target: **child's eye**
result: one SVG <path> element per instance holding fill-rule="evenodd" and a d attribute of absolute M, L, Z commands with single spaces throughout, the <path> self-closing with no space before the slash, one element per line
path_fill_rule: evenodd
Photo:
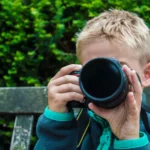
<path fill-rule="evenodd" d="M 119 61 L 121 65 L 127 65 L 127 62 L 123 61 Z"/>
<path fill-rule="evenodd" d="M 121 66 L 122 66 L 126 64 L 124 62 L 120 62 Z"/>
<path fill-rule="evenodd" d="M 125 65 L 130 68 L 132 67 L 126 62 L 120 61 L 119 61 L 121 65 L 121 66 Z"/>

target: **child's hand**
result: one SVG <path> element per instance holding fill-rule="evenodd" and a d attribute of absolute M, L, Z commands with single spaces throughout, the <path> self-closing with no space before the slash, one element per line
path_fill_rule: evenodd
<path fill-rule="evenodd" d="M 69 65 L 60 69 L 60 71 L 52 78 L 48 84 L 48 105 L 51 110 L 57 112 L 67 112 L 68 110 L 66 104 L 69 102 L 67 101 L 76 100 L 80 102 L 83 102 L 84 100 L 84 98 L 79 86 L 78 79 L 78 77 L 72 75 L 68 75 L 73 71 L 78 70 L 80 70 L 82 66 L 81 65 L 71 64 L 73 65 Z"/>
<path fill-rule="evenodd" d="M 130 89 L 126 98 L 125 101 L 115 108 L 111 109 L 105 109 L 98 107 L 91 103 L 89 104 L 89 108 L 93 111 L 98 115 L 105 119 L 109 122 L 112 132 L 115 134 L 118 139 L 129 139 L 138 138 L 139 136 L 139 129 L 141 105 L 142 97 L 142 88 L 140 83 L 134 70 L 130 70 L 125 64 L 123 67 L 123 70 L 128 78 L 129 82 L 129 89 Z"/>

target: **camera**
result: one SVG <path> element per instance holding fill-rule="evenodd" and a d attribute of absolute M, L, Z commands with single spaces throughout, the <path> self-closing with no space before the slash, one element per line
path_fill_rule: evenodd
<path fill-rule="evenodd" d="M 87 107 L 89 102 L 91 102 L 98 106 L 109 109 L 112 108 L 116 107 L 124 101 L 127 95 L 128 91 L 128 80 L 125 74 L 122 69 L 122 67 L 118 61 L 116 59 L 112 58 L 94 58 L 86 63 L 82 68 L 81 70 L 77 70 L 71 73 L 71 75 L 74 75 L 79 77 L 79 85 L 85 97 L 85 103 L 81 103 L 73 100 L 67 104 L 70 107 Z"/>

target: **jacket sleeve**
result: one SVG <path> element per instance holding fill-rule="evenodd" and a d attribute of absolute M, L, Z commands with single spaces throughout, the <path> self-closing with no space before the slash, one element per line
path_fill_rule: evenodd
<path fill-rule="evenodd" d="M 77 125 L 76 121 L 74 117 L 73 111 L 66 113 L 60 113 L 54 112 L 46 108 L 44 114 L 43 114 L 39 117 L 38 122 L 36 128 L 36 132 L 39 139 L 36 144 L 34 150 L 66 150 L 64 149 L 71 150 L 76 150 L 77 142 L 77 134 L 78 136 L 77 129 Z"/>
<path fill-rule="evenodd" d="M 114 149 L 117 150 L 125 150 L 123 149 L 132 150 L 150 150 L 150 133 L 147 132 L 144 125 L 142 119 L 140 122 L 140 137 L 139 139 L 125 140 L 119 140 L 115 139 L 114 144 Z M 149 121 L 149 125 L 150 123 L 150 114 L 148 113 L 147 114 L 148 119 Z"/>
<path fill-rule="evenodd" d="M 150 150 L 150 144 L 147 136 L 146 133 L 142 132 L 140 132 L 140 138 L 136 139 L 128 140 L 119 140 L 115 139 L 114 144 L 114 149 L 117 150 L 125 150 L 123 149 L 130 150 Z"/>

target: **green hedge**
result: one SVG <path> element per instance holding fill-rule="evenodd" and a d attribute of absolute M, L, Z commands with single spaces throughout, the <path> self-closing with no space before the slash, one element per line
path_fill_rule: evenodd
<path fill-rule="evenodd" d="M 46 85 L 51 77 L 54 75 L 59 68 L 70 63 L 77 63 L 75 55 L 75 34 L 81 30 L 87 20 L 97 15 L 104 10 L 112 8 L 123 9 L 138 13 L 141 18 L 142 16 L 150 27 L 150 0 L 83 0 L 76 2 L 73 0 L 40 0 L 0 0 L 0 32 L 1 30 L 0 39 L 0 77 L 0 86 L 35 86 Z"/>
<path fill-rule="evenodd" d="M 70 63 L 79 63 L 76 59 L 75 52 L 75 34 L 81 30 L 87 20 L 97 15 L 103 11 L 111 8 L 112 9 L 114 8 L 128 10 L 136 13 L 145 20 L 148 26 L 150 27 L 150 0 L 82 0 L 78 1 L 70 0 L 0 0 L 0 60 L 0 86 L 35 86 L 46 85 L 50 79 L 56 72 L 61 67 Z M 0 130 L 0 149 L 9 149 L 10 138 L 12 133 L 13 123 L 9 121 L 4 120 L 0 118 L 0 128 L 2 132 Z M 36 139 L 34 135 L 31 145 L 34 145 Z M 35 134 L 35 129 L 33 133 Z"/>

